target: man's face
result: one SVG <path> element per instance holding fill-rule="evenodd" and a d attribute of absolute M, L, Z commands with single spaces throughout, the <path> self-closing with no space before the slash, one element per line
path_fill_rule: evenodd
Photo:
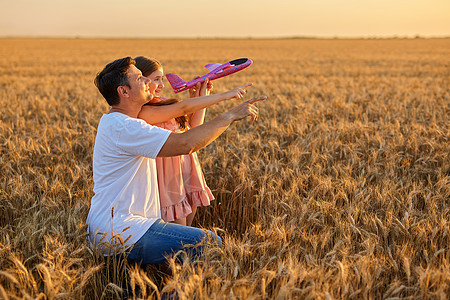
<path fill-rule="evenodd" d="M 131 87 L 129 90 L 130 98 L 132 101 L 136 101 L 140 103 L 144 104 L 148 102 L 153 99 L 153 96 L 149 89 L 149 85 L 148 85 L 151 81 L 150 79 L 142 75 L 141 71 L 132 64 L 128 70 L 128 77 L 129 83 Z"/>

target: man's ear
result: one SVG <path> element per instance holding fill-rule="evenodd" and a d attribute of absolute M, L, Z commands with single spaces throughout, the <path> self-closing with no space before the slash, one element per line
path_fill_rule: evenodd
<path fill-rule="evenodd" d="M 128 97 L 129 95 L 127 88 L 124 86 L 121 86 L 117 87 L 117 90 L 119 97 Z"/>

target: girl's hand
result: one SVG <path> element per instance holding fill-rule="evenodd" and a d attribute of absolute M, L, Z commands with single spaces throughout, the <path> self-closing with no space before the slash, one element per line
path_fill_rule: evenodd
<path fill-rule="evenodd" d="M 202 81 L 199 91 L 199 96 L 206 96 L 210 95 L 211 92 L 213 87 L 212 82 L 207 78 L 203 83 Z"/>
<path fill-rule="evenodd" d="M 208 78 L 205 81 L 197 83 L 194 87 L 190 88 L 189 91 L 190 98 L 202 96 L 209 96 L 213 88 L 213 85 L 211 81 L 210 82 Z M 194 79 L 194 80 L 200 77 L 201 76 L 196 76 Z"/>
<path fill-rule="evenodd" d="M 227 101 L 229 99 L 241 99 L 246 93 L 246 88 L 251 86 L 253 84 L 251 83 L 247 84 L 237 87 L 227 92 L 225 92 Z"/>
<path fill-rule="evenodd" d="M 213 85 L 211 81 L 208 79 L 206 79 L 204 83 L 202 83 L 206 85 L 205 94 L 206 95 L 202 95 L 200 92 L 200 96 L 205 96 L 210 95 L 213 89 Z M 203 85 L 202 86 L 203 88 Z"/>
<path fill-rule="evenodd" d="M 201 85 L 199 81 L 196 85 L 189 89 L 189 94 L 190 98 L 199 97 L 200 95 L 200 91 Z M 198 78 L 200 76 L 196 76 L 194 79 Z"/>

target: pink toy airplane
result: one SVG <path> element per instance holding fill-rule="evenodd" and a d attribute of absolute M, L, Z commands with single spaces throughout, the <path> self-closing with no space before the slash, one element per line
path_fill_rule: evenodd
<path fill-rule="evenodd" d="M 239 71 L 251 65 L 253 60 L 246 58 L 235 59 L 224 64 L 220 64 L 216 63 L 208 64 L 204 67 L 212 71 L 194 80 L 188 82 L 182 79 L 178 76 L 171 73 L 165 74 L 174 91 L 176 93 L 189 89 L 194 86 L 199 82 L 203 82 L 207 78 L 211 80 L 217 79 L 234 73 Z"/>

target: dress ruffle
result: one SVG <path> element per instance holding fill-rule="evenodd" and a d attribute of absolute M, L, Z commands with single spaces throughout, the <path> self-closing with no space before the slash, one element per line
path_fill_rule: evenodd
<path fill-rule="evenodd" d="M 184 199 L 184 200 L 176 204 L 164 207 L 161 207 L 161 218 L 166 222 L 171 222 L 177 219 L 183 218 L 190 214 L 192 211 L 190 203 L 189 203 L 187 198 Z"/>
<path fill-rule="evenodd" d="M 156 164 L 160 202 L 161 206 L 161 217 L 164 221 L 169 222 L 185 217 L 192 212 L 192 207 L 206 206 L 210 205 L 210 201 L 215 199 L 211 191 L 207 185 L 198 158 L 197 153 L 170 157 L 160 157 L 156 158 Z M 175 132 L 180 132 L 178 125 L 174 118 L 170 120 L 156 125 L 157 126 Z"/>
<path fill-rule="evenodd" d="M 208 206 L 210 205 L 210 201 L 211 201 L 215 199 L 210 189 L 206 186 L 204 190 L 191 192 L 187 194 L 187 196 L 189 203 L 191 207 Z"/>

